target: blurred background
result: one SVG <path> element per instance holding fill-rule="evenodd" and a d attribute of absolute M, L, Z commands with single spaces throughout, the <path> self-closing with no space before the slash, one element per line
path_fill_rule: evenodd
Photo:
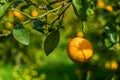
<path fill-rule="evenodd" d="M 88 18 L 88 20 L 85 24 L 85 26 L 83 30 L 82 29 L 82 23 L 76 16 L 72 7 L 72 5 L 69 7 L 65 13 L 64 18 L 63 25 L 63 29 L 60 30 L 60 41 L 58 45 L 55 49 L 50 55 L 46 56 L 46 55 L 43 48 L 43 44 L 46 37 L 46 36 L 36 30 L 30 30 L 30 45 L 26 46 L 18 42 L 13 38 L 12 34 L 8 35 L 7 37 L 5 36 L 0 37 L 0 80 L 120 80 L 120 28 L 120 1 L 118 0 L 98 0 L 97 3 L 96 9 L 94 14 Z M 67 50 L 68 42 L 78 34 L 81 31 L 84 31 L 84 35 L 86 39 L 87 39 L 92 43 L 94 50 L 94 54 L 92 58 L 86 63 L 78 63 L 74 62 L 69 58 L 67 54 Z M 109 33 L 113 35 L 114 33 L 117 34 L 117 40 L 115 39 L 116 43 L 110 42 L 104 42 L 112 39 L 105 36 L 108 32 Z M 0 22 L 0 30 L 5 29 L 7 29 L 3 27 L 7 27 L 6 22 Z M 111 30 L 107 32 L 106 30 L 105 32 L 105 26 L 110 26 Z M 31 29 L 31 24 L 26 24 L 25 26 L 30 28 Z M 28 9 L 27 8 L 26 12 L 30 10 Z M 35 1 L 37 0 L 32 0 Z M 7 13 L 6 16 L 8 15 Z"/>

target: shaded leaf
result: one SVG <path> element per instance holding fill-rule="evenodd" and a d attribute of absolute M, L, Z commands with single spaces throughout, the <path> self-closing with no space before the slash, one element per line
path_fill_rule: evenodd
<path fill-rule="evenodd" d="M 88 3 L 86 3 L 86 0 L 72 0 L 74 10 L 76 15 L 80 20 L 85 21 L 87 17 L 86 13 L 88 5 Z"/>
<path fill-rule="evenodd" d="M 18 0 L 14 2 L 13 7 L 14 8 L 15 8 L 23 1 L 20 0 Z"/>
<path fill-rule="evenodd" d="M 57 47 L 55 46 L 57 46 L 60 39 L 60 34 L 58 30 L 51 32 L 46 38 L 44 44 L 44 50 L 47 56 L 48 55 Z"/>
<path fill-rule="evenodd" d="M 105 80 L 112 80 L 113 74 L 114 73 L 110 73 L 106 76 Z"/>
<path fill-rule="evenodd" d="M 13 30 L 13 37 L 19 42 L 25 45 L 28 45 L 30 41 L 30 39 L 29 32 L 23 28 L 17 28 Z"/>
<path fill-rule="evenodd" d="M 48 10 L 52 10 L 53 8 L 53 6 L 52 8 L 49 4 L 47 7 Z"/>
<path fill-rule="evenodd" d="M 44 28 L 41 26 L 44 26 L 45 22 L 44 21 L 36 20 L 33 22 L 34 28 L 35 29 L 40 32 L 43 33 L 44 33 Z"/>
<path fill-rule="evenodd" d="M 20 10 L 23 11 L 23 10 L 28 8 L 30 5 L 23 5 Z"/>
<path fill-rule="evenodd" d="M 74 9 L 74 11 L 76 15 L 80 20 L 85 21 L 87 20 L 87 17 L 93 14 L 95 9 L 95 3 L 97 3 L 93 0 L 72 0 L 72 4 Z"/>
<path fill-rule="evenodd" d="M 36 20 L 32 23 L 34 24 L 34 28 L 42 27 L 45 23 L 44 21 Z"/>

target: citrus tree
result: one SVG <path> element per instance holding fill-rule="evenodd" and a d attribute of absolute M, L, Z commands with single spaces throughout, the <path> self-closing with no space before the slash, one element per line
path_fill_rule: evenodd
<path fill-rule="evenodd" d="M 47 56 L 48 55 L 57 47 L 57 46 L 60 41 L 61 33 L 66 27 L 66 31 L 70 30 L 65 25 L 66 12 L 69 17 L 70 11 L 73 11 L 75 16 L 76 16 L 76 23 L 73 19 L 71 23 L 72 27 L 67 36 L 68 37 L 74 38 L 69 41 L 68 46 L 68 55 L 75 63 L 78 62 L 81 70 L 83 66 L 83 76 L 80 76 L 79 79 L 85 80 L 97 79 L 101 80 L 103 79 L 108 80 L 113 79 L 111 80 L 116 80 L 119 78 L 120 70 L 119 65 L 120 59 L 120 5 L 120 1 L 118 0 L 110 0 L 112 1 L 106 0 L 0 0 L 0 37 L 1 41 L 7 40 L 8 39 L 7 43 L 8 47 L 18 47 L 18 45 L 20 50 L 25 49 L 28 45 L 32 44 L 30 40 L 35 37 L 30 35 L 34 34 L 38 35 L 39 33 L 43 35 L 40 37 L 45 36 L 45 38 L 43 42 L 43 48 Z M 13 53 L 17 50 L 13 49 L 11 50 Z M 1 50 L 1 52 L 8 52 L 5 50 Z M 4 42 L 2 46 L 3 48 L 4 46 Z M 75 37 L 74 33 L 77 34 Z M 75 39 L 74 37 L 70 35 L 74 35 Z M 12 41 L 13 45 L 12 43 L 8 41 Z M 109 72 L 113 72 L 111 73 L 109 75 Z M 18 43 L 19 41 L 20 45 Z M 4 37 L 9 37 L 7 38 Z M 103 68 L 100 67 L 105 67 Z"/>

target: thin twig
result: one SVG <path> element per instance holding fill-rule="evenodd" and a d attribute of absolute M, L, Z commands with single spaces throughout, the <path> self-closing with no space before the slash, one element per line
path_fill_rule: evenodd
<path fill-rule="evenodd" d="M 59 16 L 51 23 L 53 24 L 60 18 L 62 14 L 64 14 L 67 9 L 70 5 L 72 3 L 68 3 L 64 10 L 59 14 Z"/>
<path fill-rule="evenodd" d="M 30 19 L 22 23 L 24 25 L 32 20 Z"/>
<path fill-rule="evenodd" d="M 7 35 L 11 34 L 11 31 L 9 31 L 5 34 L 0 34 L 0 37 L 5 36 L 9 36 Z"/>
<path fill-rule="evenodd" d="M 50 13 L 60 9 L 61 7 L 62 9 L 62 5 L 52 10 L 50 10 L 47 12 L 37 17 L 33 17 L 17 9 L 11 9 L 17 11 L 21 13 L 31 19 L 35 19 L 44 17 L 45 16 Z"/>
<path fill-rule="evenodd" d="M 35 20 L 36 18 L 41 18 L 52 12 L 53 12 L 60 9 L 60 8 L 62 8 L 62 5 L 52 10 L 50 10 L 44 14 L 37 17 L 35 17 Z M 34 17 L 33 18 L 34 18 Z"/>

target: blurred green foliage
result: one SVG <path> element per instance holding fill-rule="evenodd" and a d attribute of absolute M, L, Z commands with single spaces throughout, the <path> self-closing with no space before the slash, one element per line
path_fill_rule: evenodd
<path fill-rule="evenodd" d="M 45 34 L 32 28 L 33 25 L 32 22 L 25 24 L 25 28 L 30 32 L 30 44 L 27 46 L 22 44 L 18 42 L 13 38 L 12 33 L 7 36 L 1 36 L 0 39 L 0 80 L 119 80 L 120 78 L 120 9 L 120 1 L 118 0 L 103 0 L 104 2 L 104 7 L 100 9 L 97 2 L 96 7 L 94 14 L 88 17 L 87 22 L 86 20 L 82 26 L 82 21 L 78 18 L 76 16 L 73 9 L 72 5 L 68 8 L 64 15 L 63 22 L 61 26 L 64 26 L 60 30 L 60 41 L 58 45 L 52 53 L 47 56 L 45 54 L 43 45 L 46 38 Z M 87 39 L 92 43 L 94 50 L 94 54 L 90 61 L 86 63 L 77 63 L 70 60 L 67 54 L 67 47 L 68 43 L 72 38 L 76 37 L 76 34 L 81 31 L 83 31 L 86 39 Z M 35 8 L 34 4 L 38 5 L 40 2 L 40 4 L 44 4 L 48 3 L 45 1 L 51 1 L 49 0 L 30 0 L 33 3 L 29 3 L 33 5 L 23 10 L 30 15 L 30 10 Z M 111 64 L 106 67 L 105 64 L 111 61 L 115 61 L 118 65 L 117 69 L 112 69 L 109 67 L 113 64 Z M 2 34 L 2 30 L 7 29 L 5 25 L 6 21 L 0 21 L 0 34 Z M 107 10 L 106 7 L 108 5 L 112 6 L 113 10 L 111 11 Z M 54 12 L 48 21 L 49 22 L 50 22 L 55 18 L 54 14 Z M 7 18 L 7 13 L 6 13 L 3 18 Z M 56 22 L 53 27 L 58 27 Z M 50 0 L 53 1 L 57 1 L 55 0 Z M 60 5 L 58 4 L 59 5 L 54 5 L 56 6 Z M 99 3 L 100 0 L 98 0 Z M 5 0 L 0 0 L 3 1 Z"/>

